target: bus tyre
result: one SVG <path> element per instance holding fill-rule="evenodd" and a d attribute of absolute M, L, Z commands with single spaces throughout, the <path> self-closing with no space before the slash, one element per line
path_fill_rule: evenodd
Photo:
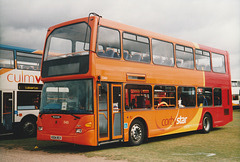
<path fill-rule="evenodd" d="M 36 135 L 36 129 L 37 125 L 36 127 L 36 122 L 32 120 L 24 120 L 22 123 L 22 136 L 25 137 L 32 137 Z"/>
<path fill-rule="evenodd" d="M 143 142 L 144 138 L 144 133 L 145 135 L 144 130 L 145 132 L 144 127 L 141 121 L 137 120 L 134 120 L 131 125 L 129 131 L 129 141 L 130 145 L 135 146 L 139 145 Z"/>
<path fill-rule="evenodd" d="M 209 114 L 205 114 L 202 121 L 202 132 L 205 133 L 209 133 L 212 127 L 212 122 L 211 118 Z"/>

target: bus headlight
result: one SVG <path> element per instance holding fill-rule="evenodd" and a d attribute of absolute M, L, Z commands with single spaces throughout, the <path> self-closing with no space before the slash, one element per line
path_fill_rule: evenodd
<path fill-rule="evenodd" d="M 82 129 L 76 129 L 76 133 L 82 133 Z"/>
<path fill-rule="evenodd" d="M 39 126 L 38 129 L 40 131 L 44 130 L 43 129 L 43 127 Z"/>

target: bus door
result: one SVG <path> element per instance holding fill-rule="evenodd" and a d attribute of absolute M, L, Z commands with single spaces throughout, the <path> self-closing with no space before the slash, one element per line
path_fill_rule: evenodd
<path fill-rule="evenodd" d="M 10 130 L 12 129 L 13 113 L 13 103 L 14 105 L 13 98 L 13 92 L 4 92 L 3 90 L 2 97 L 2 104 L 1 108 L 2 116 L 3 117 L 2 120 L 3 125 L 6 130 Z"/>
<path fill-rule="evenodd" d="M 112 118 L 112 139 L 119 139 L 123 137 L 122 134 L 122 90 L 121 85 L 117 85 L 113 84 L 111 86 L 111 104 L 112 114 L 111 112 Z"/>
<path fill-rule="evenodd" d="M 120 139 L 123 137 L 122 126 L 122 90 L 121 85 L 116 84 L 102 83 L 98 85 L 97 91 L 98 99 L 98 140 L 99 142 L 103 141 L 107 141 L 111 140 Z"/>

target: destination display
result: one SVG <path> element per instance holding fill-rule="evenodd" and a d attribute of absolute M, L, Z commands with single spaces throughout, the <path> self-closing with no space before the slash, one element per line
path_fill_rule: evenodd
<path fill-rule="evenodd" d="M 19 83 L 18 85 L 18 89 L 21 90 L 42 90 L 42 86 L 44 85 L 38 84 L 27 84 Z"/>

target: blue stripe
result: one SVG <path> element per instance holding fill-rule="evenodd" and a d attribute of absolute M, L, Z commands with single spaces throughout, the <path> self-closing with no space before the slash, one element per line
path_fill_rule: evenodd
<path fill-rule="evenodd" d="M 33 49 L 25 48 L 13 46 L 0 44 L 0 48 L 4 49 L 13 50 L 24 52 L 29 52 L 31 53 L 37 50 Z"/>

